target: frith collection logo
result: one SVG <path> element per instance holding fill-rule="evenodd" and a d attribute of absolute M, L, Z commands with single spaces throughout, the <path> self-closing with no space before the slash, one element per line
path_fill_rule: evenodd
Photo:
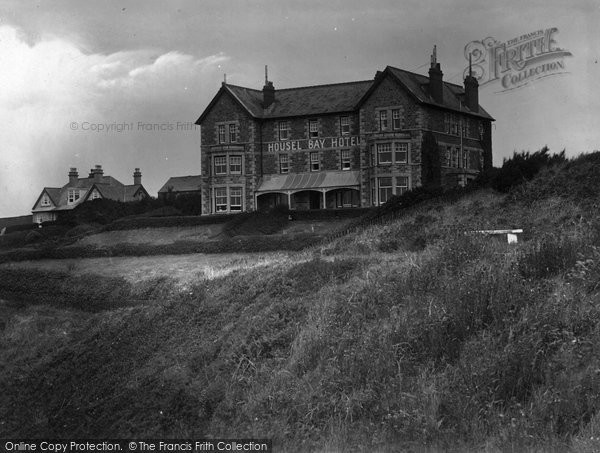
<path fill-rule="evenodd" d="M 465 70 L 465 77 L 470 72 L 479 82 L 481 86 L 495 82 L 499 82 L 502 88 L 500 92 L 509 91 L 523 86 L 535 80 L 568 72 L 563 58 L 572 56 L 571 52 L 558 47 L 556 40 L 557 28 L 553 27 L 528 33 L 502 43 L 491 37 L 486 38 L 480 41 L 473 41 L 466 45 L 464 50 L 465 58 L 471 62 Z"/>

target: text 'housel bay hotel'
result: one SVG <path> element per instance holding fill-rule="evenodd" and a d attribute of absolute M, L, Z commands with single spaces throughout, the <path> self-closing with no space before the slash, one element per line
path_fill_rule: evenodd
<path fill-rule="evenodd" d="M 202 198 L 202 214 L 250 211 L 284 205 L 292 209 L 326 209 L 380 205 L 394 195 L 425 184 L 464 185 L 492 163 L 491 116 L 478 104 L 478 81 L 469 74 L 464 81 L 464 87 L 442 81 L 443 74 L 437 61 L 434 48 L 428 77 L 388 66 L 371 80 L 275 90 L 272 82 L 266 80 L 262 91 L 224 83 L 196 123 L 201 126 Z"/>

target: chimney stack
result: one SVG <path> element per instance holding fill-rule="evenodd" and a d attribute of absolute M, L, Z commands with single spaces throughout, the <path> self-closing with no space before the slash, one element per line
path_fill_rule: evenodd
<path fill-rule="evenodd" d="M 135 185 L 141 185 L 141 181 L 142 175 L 139 168 L 135 168 L 135 170 L 133 174 L 134 184 Z"/>
<path fill-rule="evenodd" d="M 71 167 L 69 172 L 68 175 L 69 179 L 69 183 L 70 185 L 74 185 L 77 184 L 78 180 L 78 175 L 77 168 L 73 167 Z"/>
<path fill-rule="evenodd" d="M 89 178 L 93 178 L 95 182 L 102 182 L 103 173 L 102 166 L 100 165 L 95 165 L 95 168 L 90 170 L 90 173 Z"/>
<path fill-rule="evenodd" d="M 467 77 L 466 76 L 464 81 L 465 93 L 465 104 L 471 111 L 475 112 L 479 112 L 478 89 L 478 82 L 476 78 L 472 76 L 471 55 L 469 55 L 469 73 Z"/>
<path fill-rule="evenodd" d="M 440 64 L 437 62 L 436 47 L 434 44 L 433 53 L 431 56 L 431 66 L 429 70 L 429 92 L 434 101 L 440 104 L 443 104 L 443 74 L 440 68 Z"/>
<path fill-rule="evenodd" d="M 263 108 L 267 108 L 274 102 L 275 98 L 275 90 L 272 82 L 268 81 L 268 68 L 265 64 L 265 84 L 263 88 Z"/>

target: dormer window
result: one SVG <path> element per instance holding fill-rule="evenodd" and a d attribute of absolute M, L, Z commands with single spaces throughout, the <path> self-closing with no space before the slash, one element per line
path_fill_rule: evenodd
<path fill-rule="evenodd" d="M 51 206 L 51 203 L 49 198 L 47 194 L 44 194 L 41 200 L 41 206 L 46 207 Z"/>
<path fill-rule="evenodd" d="M 68 203 L 71 204 L 80 199 L 80 193 L 78 189 L 68 189 Z"/>

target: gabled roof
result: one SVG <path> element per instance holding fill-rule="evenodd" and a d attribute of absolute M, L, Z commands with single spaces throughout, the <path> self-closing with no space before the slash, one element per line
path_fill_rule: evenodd
<path fill-rule="evenodd" d="M 479 105 L 479 112 L 472 112 L 466 105 L 464 101 L 464 87 L 447 82 L 443 82 L 443 104 L 435 102 L 429 91 L 429 77 L 400 69 L 394 67 L 388 66 L 380 76 L 381 78 L 385 73 L 389 73 L 407 89 L 419 102 L 428 104 L 452 110 L 479 116 L 492 120 L 494 119 Z"/>
<path fill-rule="evenodd" d="M 52 202 L 54 206 L 58 206 L 60 199 L 61 188 L 57 188 L 45 187 L 40 194 L 33 207 L 32 210 L 36 208 L 44 194 L 47 194 Z M 49 207 L 46 207 L 47 211 Z"/>
<path fill-rule="evenodd" d="M 162 186 L 158 193 L 165 193 L 169 192 L 169 187 L 172 192 L 178 192 L 199 191 L 201 184 L 201 175 L 191 175 L 189 176 L 170 177 L 168 181 Z"/>
<path fill-rule="evenodd" d="M 480 106 L 478 112 L 471 111 L 464 103 L 464 87 L 447 82 L 443 82 L 443 104 L 435 102 L 429 92 L 429 77 L 400 69 L 388 65 L 383 72 L 378 72 L 374 80 L 281 89 L 275 90 L 275 100 L 267 109 L 263 108 L 263 92 L 260 90 L 223 83 L 219 91 L 195 123 L 200 124 L 222 95 L 231 96 L 252 118 L 263 119 L 280 118 L 349 112 L 357 110 L 382 81 L 385 77 L 389 75 L 400 84 L 420 103 L 469 114 L 492 120 L 494 119 Z"/>
<path fill-rule="evenodd" d="M 91 177 L 83 178 L 79 178 L 72 183 L 70 182 L 59 188 L 44 188 L 32 210 L 36 212 L 36 207 L 44 193 L 48 194 L 54 204 L 54 208 L 48 208 L 42 210 L 46 211 L 51 210 L 56 211 L 71 210 L 88 199 L 94 189 L 99 192 L 102 198 L 125 202 L 134 201 L 137 194 L 141 191 L 148 197 L 148 193 L 142 185 L 125 185 L 111 176 L 101 176 L 97 178 Z M 77 201 L 69 204 L 68 201 L 68 193 L 69 189 L 78 189 L 83 192 Z"/>

